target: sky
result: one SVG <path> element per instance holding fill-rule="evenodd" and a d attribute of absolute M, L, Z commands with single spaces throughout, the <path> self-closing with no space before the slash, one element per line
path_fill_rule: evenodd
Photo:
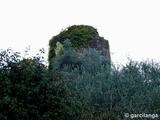
<path fill-rule="evenodd" d="M 159 61 L 160 55 L 159 56 L 160 46 L 159 48 L 160 40 L 160 0 L 95 0 L 0 0 L 0 49 L 6 50 L 9 47 L 16 51 L 23 53 L 26 47 L 30 46 L 30 50 L 29 54 L 34 55 L 38 53 L 39 49 L 43 48 L 47 51 L 44 56 L 47 60 L 48 48 L 49 48 L 48 43 L 51 38 L 56 35 L 62 30 L 72 25 L 89 25 L 95 27 L 98 31 L 100 36 L 104 37 L 105 39 L 109 41 L 110 46 L 111 58 L 113 62 L 122 64 L 126 62 L 128 57 L 136 61 L 140 61 L 148 59 L 152 60 L 151 59 Z"/>

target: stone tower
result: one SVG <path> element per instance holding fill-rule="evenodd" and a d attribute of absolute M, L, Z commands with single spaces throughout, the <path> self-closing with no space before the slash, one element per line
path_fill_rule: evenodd
<path fill-rule="evenodd" d="M 102 36 L 101 38 L 98 34 L 97 36 L 87 42 L 87 44 L 79 46 L 76 48 L 76 52 L 78 53 L 78 57 L 80 58 L 84 55 L 83 54 L 82 48 L 93 48 L 97 50 L 99 52 L 101 52 L 99 53 L 105 57 L 107 58 L 105 59 L 111 60 L 110 53 L 109 43 L 107 39 L 106 41 Z"/>

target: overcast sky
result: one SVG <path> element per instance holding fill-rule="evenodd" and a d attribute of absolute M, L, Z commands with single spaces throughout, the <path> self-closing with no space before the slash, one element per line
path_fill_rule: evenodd
<path fill-rule="evenodd" d="M 112 60 L 121 63 L 125 62 L 126 56 L 130 56 L 133 60 L 154 59 L 159 60 L 160 56 L 159 52 L 160 52 L 160 12 L 160 0 L 95 0 L 0 0 L 0 49 L 6 49 L 9 47 L 16 51 L 24 52 L 26 46 L 30 46 L 31 50 L 30 54 L 36 54 L 40 48 L 45 48 L 46 52 L 45 56 L 47 59 L 48 47 L 48 42 L 51 38 L 70 25 L 80 25 L 78 24 L 90 25 L 98 29 L 99 34 L 106 39 L 109 40 Z"/>

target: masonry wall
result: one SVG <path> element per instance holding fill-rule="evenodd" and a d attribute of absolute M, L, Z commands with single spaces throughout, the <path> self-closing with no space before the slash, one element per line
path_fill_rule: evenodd
<path fill-rule="evenodd" d="M 110 55 L 110 51 L 109 44 L 108 40 L 105 40 L 103 37 L 97 36 L 96 37 L 88 41 L 88 43 L 84 45 L 82 45 L 76 48 L 77 54 L 78 52 L 78 57 L 80 57 L 80 59 L 83 55 L 82 47 L 83 48 L 93 48 L 100 52 L 100 54 L 104 56 L 105 58 L 110 60 L 111 59 Z"/>

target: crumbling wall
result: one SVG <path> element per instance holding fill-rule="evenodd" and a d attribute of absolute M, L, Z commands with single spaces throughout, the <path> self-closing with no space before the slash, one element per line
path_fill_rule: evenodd
<path fill-rule="evenodd" d="M 76 52 L 78 53 L 78 57 L 80 58 L 84 55 L 83 54 L 82 48 L 93 48 L 97 50 L 99 53 L 100 51 L 100 54 L 104 56 L 105 58 L 106 56 L 106 59 L 110 60 L 111 59 L 110 55 L 110 51 L 109 44 L 108 40 L 106 40 L 102 37 L 98 36 L 94 37 L 93 39 L 89 40 L 87 44 L 79 46 L 76 48 Z"/>

